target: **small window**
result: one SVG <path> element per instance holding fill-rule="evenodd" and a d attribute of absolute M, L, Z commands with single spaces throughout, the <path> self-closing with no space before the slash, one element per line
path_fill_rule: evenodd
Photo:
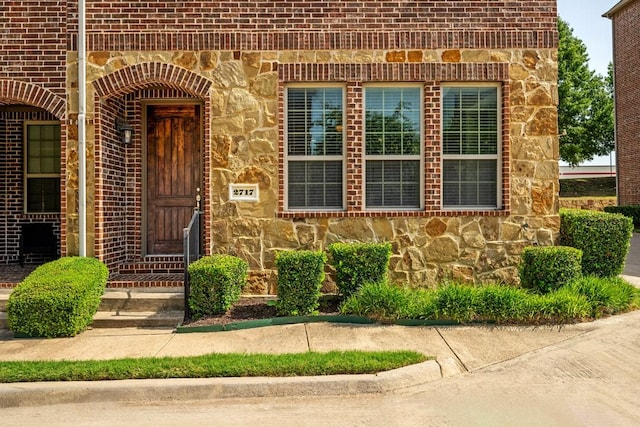
<path fill-rule="evenodd" d="M 442 146 L 443 158 L 442 179 L 443 207 L 448 208 L 500 208 L 500 140 L 501 139 L 499 89 L 496 85 L 479 87 L 463 86 L 443 86 L 442 91 Z"/>
<path fill-rule="evenodd" d="M 60 207 L 60 127 L 60 123 L 25 123 L 25 163 L 24 167 L 25 175 L 25 213 L 60 213 Z"/>
<path fill-rule="evenodd" d="M 343 148 L 344 132 L 344 92 L 342 87 L 287 87 L 286 110 L 287 198 L 288 209 L 310 209 L 327 210 L 344 209 L 344 152 Z"/>
<path fill-rule="evenodd" d="M 422 186 L 422 169 L 421 165 L 422 149 L 422 140 L 421 87 L 386 87 L 372 86 L 365 88 L 365 182 L 366 207 L 376 209 L 420 209 L 422 202 L 421 192 Z"/>

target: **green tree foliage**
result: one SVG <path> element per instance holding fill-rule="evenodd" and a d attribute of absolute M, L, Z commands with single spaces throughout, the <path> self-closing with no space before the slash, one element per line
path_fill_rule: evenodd
<path fill-rule="evenodd" d="M 589 58 L 584 43 L 573 35 L 573 29 L 563 20 L 559 18 L 558 82 L 559 104 L 558 108 L 560 137 L 560 158 L 572 165 L 590 160 L 595 156 L 608 154 L 613 150 L 614 146 L 613 87 L 612 68 L 610 64 L 608 76 L 604 77 L 591 70 L 588 65 Z"/>

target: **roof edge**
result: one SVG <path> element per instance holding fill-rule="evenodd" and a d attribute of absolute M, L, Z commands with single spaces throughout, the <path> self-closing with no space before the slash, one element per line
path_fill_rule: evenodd
<path fill-rule="evenodd" d="M 603 17 L 607 18 L 612 19 L 615 14 L 627 6 L 635 1 L 636 0 L 621 0 L 609 10 L 602 15 Z"/>

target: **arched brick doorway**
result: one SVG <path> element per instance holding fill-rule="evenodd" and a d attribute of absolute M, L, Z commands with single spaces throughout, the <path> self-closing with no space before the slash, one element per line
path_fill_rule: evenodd
<path fill-rule="evenodd" d="M 196 189 L 200 189 L 202 197 L 207 197 L 209 174 L 205 166 L 208 162 L 208 152 L 202 148 L 209 137 L 209 81 L 187 70 L 166 63 L 142 63 L 110 74 L 93 82 L 95 92 L 96 135 L 95 139 L 96 151 L 95 165 L 96 173 L 95 198 L 96 213 L 95 254 L 114 271 L 126 272 L 147 271 L 163 272 L 171 269 L 181 262 L 176 239 L 186 225 L 184 218 L 192 208 L 184 203 L 193 203 Z M 116 119 L 126 120 L 133 128 L 133 139 L 129 145 L 123 144 L 115 126 Z M 164 201 L 168 189 L 175 205 L 177 198 L 182 198 L 180 207 L 162 205 L 158 200 Z M 173 179 L 173 186 L 163 181 L 168 173 Z M 151 193 L 161 195 L 152 199 Z M 192 145 L 184 144 L 189 139 Z"/>

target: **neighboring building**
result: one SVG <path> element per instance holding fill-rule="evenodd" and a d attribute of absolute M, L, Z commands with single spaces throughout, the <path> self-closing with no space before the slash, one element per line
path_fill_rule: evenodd
<path fill-rule="evenodd" d="M 632 0 L 622 0 L 602 16 L 612 19 L 613 31 L 614 87 L 615 94 L 616 150 L 618 205 L 625 205 L 640 204 L 640 77 L 640 1 Z"/>
<path fill-rule="evenodd" d="M 324 249 L 334 241 L 392 241 L 392 279 L 425 286 L 448 277 L 472 281 L 515 280 L 522 247 L 532 243 L 552 245 L 558 234 L 557 19 L 556 0 L 347 2 L 341 1 L 146 1 L 133 6 L 129 0 L 87 1 L 87 146 L 88 254 L 106 262 L 112 272 L 149 272 L 176 268 L 182 261 L 182 232 L 200 195 L 203 211 L 204 253 L 232 253 L 250 262 L 250 292 L 275 292 L 275 251 L 291 249 Z M 0 195 L 1 263 L 18 261 L 21 224 L 35 222 L 53 223 L 61 255 L 78 254 L 78 40 L 77 1 L 4 1 L 0 16 Z M 231 184 L 257 184 L 258 201 L 230 201 Z M 122 123 L 132 126 L 132 142 L 122 144 Z"/>

